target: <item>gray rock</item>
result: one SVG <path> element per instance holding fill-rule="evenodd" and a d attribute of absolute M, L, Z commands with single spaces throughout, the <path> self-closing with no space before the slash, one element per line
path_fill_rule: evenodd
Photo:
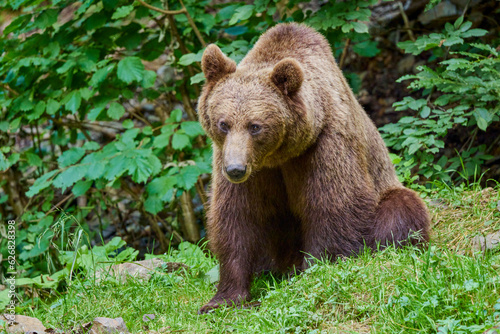
<path fill-rule="evenodd" d="M 102 317 L 98 317 L 94 319 L 92 327 L 89 333 L 94 334 L 122 333 L 130 333 L 124 321 L 121 317 L 113 319 L 109 318 Z"/>
<path fill-rule="evenodd" d="M 497 231 L 497 232 L 489 234 L 485 236 L 477 236 L 473 238 L 472 243 L 474 249 L 480 250 L 482 251 L 495 249 L 496 247 L 500 246 L 500 231 Z"/>
<path fill-rule="evenodd" d="M 143 321 L 148 322 L 155 319 L 156 315 L 155 317 L 155 314 L 144 314 L 143 317 Z"/>
<path fill-rule="evenodd" d="M 431 9 L 422 13 L 418 16 L 418 20 L 425 26 L 433 21 L 453 16 L 460 15 L 461 13 L 454 4 L 447 0 L 444 0 Z"/>
<path fill-rule="evenodd" d="M 400 60 L 397 65 L 397 70 L 399 74 L 407 74 L 412 71 L 413 67 L 415 63 L 415 56 L 411 55 L 408 55 Z"/>
<path fill-rule="evenodd" d="M 182 268 L 189 269 L 189 267 L 182 263 L 168 262 L 168 263 L 158 258 L 155 258 L 147 260 L 130 262 L 131 263 L 123 263 L 100 269 L 96 273 L 96 279 L 99 280 L 109 275 L 124 283 L 128 278 L 132 277 L 146 281 L 148 281 L 151 277 L 153 272 L 165 265 L 167 272 L 172 272 Z"/>
<path fill-rule="evenodd" d="M 427 204 L 431 207 L 434 207 L 443 209 L 447 209 L 448 207 L 444 199 L 439 198 L 437 199 L 433 199 Z"/>
<path fill-rule="evenodd" d="M 39 319 L 31 317 L 20 315 L 15 315 L 15 320 L 13 325 L 6 328 L 6 333 L 24 333 L 37 334 L 41 334 L 45 333 L 46 328 Z M 0 318 L 5 321 L 9 322 L 10 319 L 8 315 L 2 315 Z"/>
<path fill-rule="evenodd" d="M 500 324 L 498 325 L 493 327 L 483 332 L 482 334 L 500 334 Z"/>

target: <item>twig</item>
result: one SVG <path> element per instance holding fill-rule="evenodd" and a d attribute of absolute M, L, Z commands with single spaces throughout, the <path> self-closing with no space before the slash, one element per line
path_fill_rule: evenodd
<path fill-rule="evenodd" d="M 190 52 L 185 45 L 181 37 L 180 36 L 174 21 L 173 17 L 169 15 L 168 17 L 167 15 L 168 23 L 170 28 L 172 39 L 173 40 L 175 39 L 179 44 L 179 46 L 183 55 L 190 53 Z M 193 65 L 188 65 L 187 68 L 190 77 L 194 76 L 194 70 L 192 66 Z M 196 84 L 193 86 L 195 90 L 197 97 L 200 93 L 199 86 Z"/>
<path fill-rule="evenodd" d="M 414 42 L 415 42 L 415 38 L 413 34 L 413 32 L 410 27 L 408 18 L 403 7 L 402 3 L 399 0 L 397 3 L 399 7 L 405 26 L 405 28 L 408 33 L 410 39 Z"/>
<path fill-rule="evenodd" d="M 17 96 L 19 96 L 19 93 L 13 89 L 8 85 L 6 84 L 2 84 L 3 87 L 13 94 Z"/>
<path fill-rule="evenodd" d="M 197 117 L 196 112 L 193 107 L 190 100 L 187 89 L 182 84 L 179 88 L 181 95 L 183 104 L 187 114 L 190 121 L 196 121 Z"/>
<path fill-rule="evenodd" d="M 18 219 L 21 217 L 24 212 L 23 204 L 26 202 L 22 199 L 22 194 L 18 188 L 18 184 L 19 178 L 17 177 L 13 166 L 7 170 L 3 179 L 6 181 L 2 187 L 5 191 L 8 196 L 9 203 L 10 203 L 15 214 Z"/>
<path fill-rule="evenodd" d="M 137 108 L 134 106 L 129 102 L 127 102 L 130 107 L 130 109 L 128 110 L 132 115 L 134 117 L 141 121 L 145 124 L 151 126 L 153 125 L 146 119 L 140 115 L 139 116 L 140 111 L 139 108 Z"/>
<path fill-rule="evenodd" d="M 184 234 L 187 240 L 194 243 L 198 242 L 200 238 L 200 234 L 199 229 L 196 223 L 196 219 L 194 211 L 192 204 L 192 200 L 190 195 L 188 191 L 184 191 L 180 197 L 180 204 L 182 211 L 183 222 L 182 226 L 184 231 Z"/>
<path fill-rule="evenodd" d="M 141 0 L 138 0 L 139 3 L 144 6 L 152 10 L 168 15 L 172 15 L 185 14 L 189 23 L 191 26 L 195 34 L 202 45 L 204 48 L 207 45 L 203 38 L 194 21 L 187 10 L 182 1 L 182 0 L 179 1 L 183 9 L 179 10 L 166 10 L 150 5 L 145 2 Z"/>
<path fill-rule="evenodd" d="M 175 15 L 182 14 L 186 13 L 186 10 L 184 6 L 183 5 L 183 9 L 179 10 L 165 10 L 151 5 L 141 0 L 137 0 L 141 5 L 155 11 L 168 15 Z"/>
<path fill-rule="evenodd" d="M 201 176 L 199 176 L 197 182 L 195 183 L 195 187 L 198 194 L 202 203 L 203 207 L 205 211 L 206 212 L 208 208 L 207 205 L 208 199 L 207 201 L 207 196 L 205 192 L 204 185 Z M 203 224 L 206 230 L 206 221 L 207 220 L 203 219 Z"/>
<path fill-rule="evenodd" d="M 192 18 L 184 5 L 182 0 L 179 0 L 179 1 L 185 12 L 186 18 L 187 16 L 188 21 L 203 47 L 207 47 L 205 46 L 207 45 L 203 38 L 194 21 Z"/>
<path fill-rule="evenodd" d="M 343 66 L 345 61 L 348 48 L 350 44 L 350 39 L 347 39 L 341 56 L 339 64 L 339 68 L 342 69 Z"/>
<path fill-rule="evenodd" d="M 145 215 L 150 222 L 151 225 L 156 234 L 157 238 L 159 239 L 161 250 L 160 250 L 162 253 L 167 251 L 168 250 L 168 246 L 166 243 L 166 239 L 165 235 L 158 224 L 156 220 L 152 218 L 149 214 L 145 213 L 144 210 L 142 210 Z"/>

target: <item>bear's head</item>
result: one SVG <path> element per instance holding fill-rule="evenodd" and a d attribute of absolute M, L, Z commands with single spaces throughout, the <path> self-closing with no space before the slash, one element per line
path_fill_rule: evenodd
<path fill-rule="evenodd" d="M 221 166 L 223 173 L 230 182 L 239 183 L 246 181 L 252 172 L 264 167 L 276 167 L 296 155 L 298 145 L 310 131 L 303 126 L 297 127 L 299 123 L 306 123 L 300 111 L 303 108 L 299 93 L 304 77 L 301 65 L 293 58 L 285 58 L 273 65 L 267 66 L 244 65 L 237 68 L 235 62 L 224 55 L 215 44 L 207 46 L 202 58 L 202 69 L 207 79 L 199 100 L 198 110 L 201 124 L 212 139 L 219 156 L 215 156 L 214 166 Z"/>

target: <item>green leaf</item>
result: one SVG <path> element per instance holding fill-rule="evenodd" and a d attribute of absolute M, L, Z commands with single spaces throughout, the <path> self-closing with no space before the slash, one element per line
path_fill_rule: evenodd
<path fill-rule="evenodd" d="M 1 151 L 0 154 L 0 171 L 4 171 L 8 169 L 11 165 L 9 161 Z"/>
<path fill-rule="evenodd" d="M 200 174 L 201 174 L 199 168 L 195 166 L 188 166 L 181 169 L 177 179 L 177 183 L 178 187 L 188 190 L 192 188 L 195 184 Z"/>
<path fill-rule="evenodd" d="M 132 56 L 134 57 L 127 57 L 121 60 L 118 64 L 117 74 L 119 79 L 128 84 L 134 81 L 142 82 L 143 78 L 144 70 L 144 66 L 139 57 Z"/>
<path fill-rule="evenodd" d="M 58 188 L 62 188 L 62 192 L 68 187 L 72 186 L 76 182 L 82 179 L 88 171 L 89 167 L 88 165 L 74 165 L 61 172 L 53 181 L 53 185 Z"/>
<path fill-rule="evenodd" d="M 213 284 L 219 281 L 220 279 L 220 273 L 219 264 L 218 264 L 212 268 L 206 273 L 205 278 L 210 284 Z"/>
<path fill-rule="evenodd" d="M 147 185 L 146 189 L 149 194 L 154 195 L 159 195 L 161 198 L 169 190 L 170 190 L 175 187 L 177 182 L 177 178 L 173 176 L 163 176 L 154 179 Z"/>
<path fill-rule="evenodd" d="M 115 66 L 115 64 L 110 64 L 101 69 L 97 70 L 93 75 L 89 83 L 91 87 L 92 86 L 97 86 L 102 82 L 105 80 L 109 73 L 111 73 Z"/>
<path fill-rule="evenodd" d="M 102 0 L 103 6 L 105 9 L 110 10 L 114 10 L 118 4 L 119 0 Z"/>
<path fill-rule="evenodd" d="M 460 36 L 464 38 L 473 37 L 480 37 L 485 35 L 489 32 L 487 30 L 481 29 L 471 29 L 461 34 Z"/>
<path fill-rule="evenodd" d="M 59 74 L 63 74 L 67 72 L 71 69 L 77 65 L 75 61 L 71 59 L 67 61 L 60 67 L 55 71 Z"/>
<path fill-rule="evenodd" d="M 127 16 L 133 11 L 134 7 L 133 5 L 128 5 L 130 6 L 124 6 L 117 8 L 117 10 L 113 13 L 112 18 L 114 20 L 122 18 Z"/>
<path fill-rule="evenodd" d="M 182 119 L 182 114 L 183 116 L 182 110 L 178 109 L 173 109 L 171 113 L 169 119 L 170 122 L 180 122 Z"/>
<path fill-rule="evenodd" d="M 134 127 L 134 124 L 132 120 L 128 119 L 124 121 L 123 120 L 122 126 L 126 129 L 130 129 Z"/>
<path fill-rule="evenodd" d="M 84 87 L 86 88 L 81 88 L 79 91 L 81 95 L 82 98 L 87 101 L 92 97 L 94 93 L 92 89 L 89 87 Z"/>
<path fill-rule="evenodd" d="M 34 110 L 35 111 L 30 114 L 28 114 L 27 119 L 30 121 L 37 119 L 42 115 L 46 108 L 46 104 L 45 101 L 39 101 L 35 106 Z"/>
<path fill-rule="evenodd" d="M 59 102 L 55 100 L 50 98 L 47 102 L 46 110 L 47 114 L 52 115 L 56 113 L 59 109 L 60 108 L 60 104 Z"/>
<path fill-rule="evenodd" d="M 456 20 L 454 24 L 454 28 L 457 29 L 461 26 L 464 19 L 464 15 L 461 16 Z M 464 31 L 468 29 L 469 27 L 470 29 L 470 25 L 468 28 L 464 29 Z M 466 24 L 462 25 L 465 26 L 465 25 Z M 466 23 L 468 23 L 467 21 Z"/>
<path fill-rule="evenodd" d="M 128 170 L 128 166 L 129 160 L 124 154 L 121 154 L 117 156 L 113 158 L 112 158 L 106 166 L 106 170 L 104 176 L 108 181 L 114 180 L 116 178 L 120 176 L 125 172 Z"/>
<path fill-rule="evenodd" d="M 81 94 L 79 90 L 75 90 L 75 91 L 70 92 L 62 101 L 65 105 L 66 110 L 71 111 L 73 114 L 77 112 L 81 104 Z"/>
<path fill-rule="evenodd" d="M 395 154 L 391 153 L 389 153 L 389 156 L 392 162 L 392 164 L 396 165 L 397 164 L 401 162 L 402 160 L 403 159 L 399 156 Z"/>
<path fill-rule="evenodd" d="M 58 14 L 58 10 L 56 9 L 48 9 L 44 11 L 35 19 L 35 26 L 40 29 L 44 29 L 52 25 L 57 22 Z"/>
<path fill-rule="evenodd" d="M 465 41 L 463 39 L 457 36 L 451 36 L 444 41 L 443 45 L 446 46 L 451 46 L 457 44 L 461 44 Z"/>
<path fill-rule="evenodd" d="M 170 141 L 170 137 L 172 136 L 172 133 L 162 133 L 154 138 L 153 145 L 154 147 L 158 148 L 162 148 L 167 147 Z"/>
<path fill-rule="evenodd" d="M 107 18 L 105 14 L 106 13 L 100 12 L 92 15 L 86 20 L 85 25 L 86 29 L 89 30 L 93 30 L 99 28 L 103 26 L 107 23 Z"/>
<path fill-rule="evenodd" d="M 378 49 L 377 44 L 378 46 L 378 42 L 374 40 L 369 40 L 363 42 L 357 43 L 353 45 L 353 51 L 359 55 L 363 57 L 373 57 L 379 54 L 380 53 L 380 49 Z"/>
<path fill-rule="evenodd" d="M 235 11 L 240 5 L 236 4 L 233 4 L 220 9 L 217 13 L 217 16 L 220 22 L 221 21 L 227 20 L 231 18 Z"/>
<path fill-rule="evenodd" d="M 200 72 L 190 78 L 190 82 L 192 85 L 195 84 L 205 81 L 206 79 L 203 72 Z"/>
<path fill-rule="evenodd" d="M 97 150 L 101 147 L 100 146 L 97 142 L 90 141 L 86 141 L 82 148 L 85 150 Z"/>
<path fill-rule="evenodd" d="M 408 154 L 412 155 L 420 149 L 421 145 L 420 143 L 413 143 L 409 145 Z"/>
<path fill-rule="evenodd" d="M 460 32 L 464 32 L 470 29 L 472 25 L 472 22 L 468 21 L 466 22 L 465 23 L 461 25 L 459 30 Z"/>
<path fill-rule="evenodd" d="M 6 36 L 12 32 L 16 32 L 18 34 L 23 31 L 23 27 L 27 25 L 31 20 L 32 16 L 31 14 L 26 14 L 28 15 L 21 15 L 14 19 L 4 30 L 3 35 Z"/>
<path fill-rule="evenodd" d="M 440 96 L 433 102 L 438 106 L 444 106 L 448 104 L 453 97 L 454 96 L 449 94 L 445 94 Z"/>
<path fill-rule="evenodd" d="M 50 230 L 44 233 L 38 238 L 36 240 L 34 247 L 27 252 L 22 252 L 19 257 L 20 259 L 25 261 L 30 258 L 36 257 L 44 253 L 49 247 L 51 242 L 54 235 L 53 231 Z M 37 279 L 32 279 L 26 278 L 24 279 L 16 279 L 16 285 L 20 285 L 25 284 L 31 282 L 25 282 L 32 280 L 36 283 Z M 49 281 L 46 283 L 50 282 L 51 284 L 55 282 Z"/>
<path fill-rule="evenodd" d="M 191 137 L 195 137 L 199 135 L 204 135 L 205 133 L 199 122 L 193 121 L 186 121 L 181 123 L 181 128 L 187 135 Z"/>
<path fill-rule="evenodd" d="M 161 167 L 161 163 L 157 157 L 153 155 L 151 150 L 141 149 L 143 150 L 136 150 L 130 157 L 128 165 L 129 174 L 132 175 L 132 180 L 139 183 L 145 182 L 151 176 L 156 174 L 160 171 Z"/>
<path fill-rule="evenodd" d="M 154 214 L 156 214 L 162 210 L 163 210 L 164 206 L 164 205 L 160 198 L 156 196 L 149 196 L 144 203 L 144 209 L 148 212 Z"/>
<path fill-rule="evenodd" d="M 90 165 L 89 169 L 84 177 L 88 180 L 96 180 L 102 177 L 106 171 L 107 165 L 108 161 L 110 160 L 105 160 L 103 161 L 96 161 L 90 164 Z"/>
<path fill-rule="evenodd" d="M 46 188 L 52 184 L 53 180 L 51 179 L 55 174 L 59 173 L 59 170 L 55 170 L 45 174 L 36 180 L 35 180 L 34 184 L 30 187 L 28 192 L 26 192 L 27 197 L 32 197 L 37 194 L 42 190 Z"/>
<path fill-rule="evenodd" d="M 487 128 L 492 119 L 492 117 L 488 111 L 484 108 L 476 108 L 474 112 L 474 114 L 478 126 L 481 130 L 486 131 Z"/>
<path fill-rule="evenodd" d="M 33 109 L 34 105 L 30 98 L 27 96 L 26 96 L 22 98 L 19 108 L 22 111 L 28 111 Z"/>
<path fill-rule="evenodd" d="M 147 70 L 148 71 L 144 71 L 144 75 L 142 83 L 142 87 L 145 88 L 150 88 L 154 86 L 156 80 L 157 74 L 156 76 L 156 72 Z"/>
<path fill-rule="evenodd" d="M 353 22 L 349 22 L 345 24 L 343 24 L 341 29 L 343 33 L 347 33 L 353 29 L 354 27 L 352 23 L 355 23 Z"/>
<path fill-rule="evenodd" d="M 85 149 L 84 149 L 80 147 L 74 147 L 67 150 L 63 153 L 63 154 L 59 156 L 58 161 L 59 167 L 62 168 L 72 165 L 79 161 L 83 156 L 85 153 Z"/>
<path fill-rule="evenodd" d="M 424 106 L 421 111 L 421 116 L 422 118 L 426 118 L 430 115 L 430 111 L 431 111 L 430 107 L 426 106 Z"/>
<path fill-rule="evenodd" d="M 41 167 L 43 162 L 41 158 L 37 155 L 36 154 L 27 152 L 25 155 L 27 160 L 28 164 L 32 166 Z"/>
<path fill-rule="evenodd" d="M 190 65 L 196 62 L 201 62 L 202 57 L 203 53 L 204 50 L 200 50 L 197 54 L 192 53 L 186 54 L 181 57 L 178 62 L 179 65 L 186 66 Z"/>
<path fill-rule="evenodd" d="M 107 112 L 108 116 L 113 119 L 116 120 L 120 119 L 123 115 L 124 115 L 125 111 L 124 107 L 120 104 L 116 102 L 112 102 Z"/>
<path fill-rule="evenodd" d="M 237 23 L 239 21 L 243 21 L 248 19 L 252 16 L 255 6 L 253 5 L 245 5 L 236 9 L 234 13 L 229 22 L 229 25 L 233 25 Z"/>
<path fill-rule="evenodd" d="M 351 22 L 351 23 L 354 28 L 355 32 L 360 33 L 368 33 L 368 29 L 367 25 L 361 22 L 355 21 L 353 22 Z"/>
<path fill-rule="evenodd" d="M 172 148 L 176 150 L 181 150 L 185 148 L 185 147 L 189 147 L 191 145 L 189 137 L 187 135 L 177 132 L 173 134 L 172 141 Z"/>
<path fill-rule="evenodd" d="M 88 180 L 84 181 L 85 180 L 81 180 L 77 182 L 72 189 L 72 192 L 76 198 L 83 195 L 88 191 L 91 186 L 93 182 L 92 180 Z"/>

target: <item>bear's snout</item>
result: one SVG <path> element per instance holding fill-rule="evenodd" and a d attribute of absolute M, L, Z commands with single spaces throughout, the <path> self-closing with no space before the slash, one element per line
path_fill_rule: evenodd
<path fill-rule="evenodd" d="M 226 173 L 233 182 L 237 182 L 241 180 L 245 176 L 247 168 L 246 166 L 237 164 L 232 164 L 226 167 Z"/>

